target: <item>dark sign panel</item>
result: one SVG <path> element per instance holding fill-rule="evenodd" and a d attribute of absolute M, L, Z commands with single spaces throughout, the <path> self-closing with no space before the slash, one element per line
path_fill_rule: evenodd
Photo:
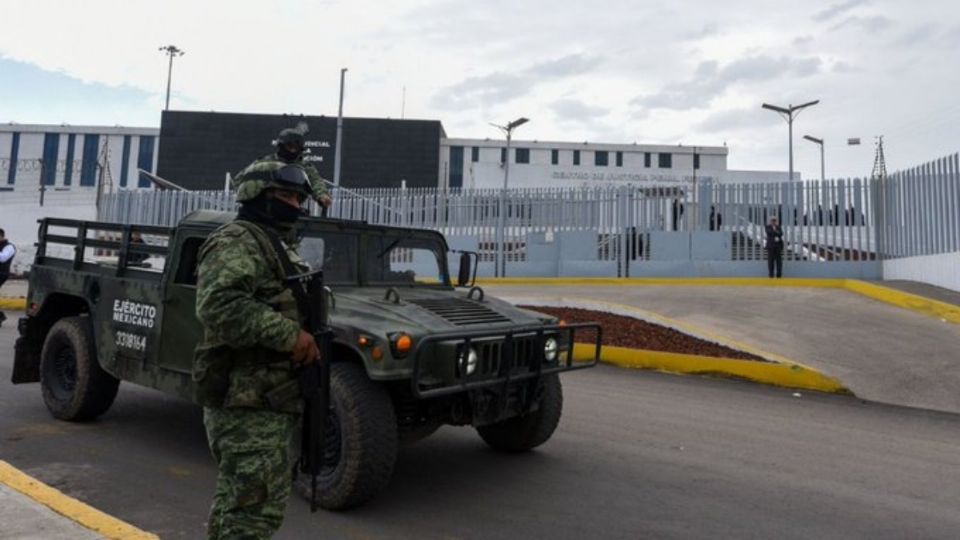
<path fill-rule="evenodd" d="M 308 158 L 324 178 L 333 179 L 337 121 L 335 117 L 172 111 L 163 111 L 161 123 L 157 175 L 189 189 L 222 189 L 226 173 L 235 174 L 256 158 L 273 152 L 272 142 L 282 129 L 306 122 L 309 128 L 306 138 L 309 151 Z M 408 187 L 436 187 L 438 183 L 440 140 L 444 135 L 440 121 L 345 118 L 343 125 L 343 147 L 341 153 L 341 185 L 349 188 L 372 187 L 398 187 L 404 179 Z"/>

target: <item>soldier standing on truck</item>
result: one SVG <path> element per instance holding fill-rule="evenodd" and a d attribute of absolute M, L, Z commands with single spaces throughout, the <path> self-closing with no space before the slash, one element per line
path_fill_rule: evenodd
<path fill-rule="evenodd" d="M 2 287 L 9 277 L 13 259 L 16 253 L 16 249 L 14 245 L 5 238 L 5 231 L 0 228 L 0 287 Z M 6 315 L 0 310 L 0 327 L 6 319 Z"/>
<path fill-rule="evenodd" d="M 328 208 L 332 203 L 332 199 L 325 185 L 325 181 L 313 165 L 304 161 L 305 147 L 305 137 L 307 128 L 305 123 L 301 123 L 298 127 L 283 129 L 279 134 L 275 142 L 276 152 L 262 157 L 256 160 L 239 173 L 233 182 L 235 186 L 242 181 L 244 176 L 261 167 L 278 164 L 296 164 L 301 166 L 308 176 L 312 190 L 312 198 L 324 208 Z"/>
<path fill-rule="evenodd" d="M 287 257 L 298 270 L 310 270 L 291 246 L 296 244 L 295 224 L 303 212 L 300 205 L 316 193 L 302 164 L 258 159 L 234 180 L 240 209 L 236 220 L 219 228 L 203 243 L 199 253 L 196 313 L 205 330 L 196 350 L 193 375 L 197 385 L 197 401 L 204 406 L 204 421 L 210 448 L 219 470 L 208 526 L 208 538 L 269 538 L 280 527 L 291 488 L 292 467 L 287 453 L 302 411 L 302 400 L 295 397 L 279 404 L 266 399 L 270 391 L 296 383 L 295 368 L 322 360 L 315 339 L 300 326 L 305 314 L 299 312 L 293 293 L 287 287 L 281 257 Z"/>

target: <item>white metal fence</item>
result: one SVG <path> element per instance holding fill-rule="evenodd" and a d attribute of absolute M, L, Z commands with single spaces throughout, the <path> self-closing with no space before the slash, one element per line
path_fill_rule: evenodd
<path fill-rule="evenodd" d="M 436 229 L 478 251 L 483 263 L 501 262 L 490 273 L 510 275 L 509 266 L 560 259 L 554 267 L 576 251 L 576 258 L 608 264 L 596 272 L 625 276 L 641 261 L 699 260 L 746 262 L 764 260 L 764 227 L 771 216 L 778 216 L 785 232 L 785 259 L 813 263 L 878 261 L 884 258 L 960 251 L 960 183 L 957 154 L 880 180 L 855 179 L 761 184 L 718 184 L 706 181 L 697 185 L 637 186 L 495 190 L 385 189 L 337 190 L 328 216 L 377 224 Z M 232 194 L 221 192 L 143 192 L 127 191 L 104 196 L 99 217 L 106 221 L 172 226 L 190 211 L 204 208 L 230 210 L 236 206 Z M 505 226 L 502 244 L 497 241 L 501 207 Z M 567 241 L 562 248 L 555 248 L 558 239 Z"/>

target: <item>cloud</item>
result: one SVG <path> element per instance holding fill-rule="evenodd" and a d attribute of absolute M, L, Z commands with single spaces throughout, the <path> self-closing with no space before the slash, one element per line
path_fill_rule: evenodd
<path fill-rule="evenodd" d="M 842 60 L 834 63 L 831 68 L 831 71 L 835 73 L 855 73 L 862 72 L 862 69 L 847 62 Z"/>
<path fill-rule="evenodd" d="M 557 117 L 561 121 L 581 123 L 593 123 L 600 117 L 606 116 L 611 110 L 604 107 L 588 105 L 579 99 L 565 98 L 553 102 L 549 104 L 549 108 Z"/>
<path fill-rule="evenodd" d="M 683 36 L 683 39 L 689 41 L 695 41 L 719 34 L 719 25 L 715 22 L 710 22 L 699 29 Z"/>
<path fill-rule="evenodd" d="M 773 124 L 775 119 L 768 112 L 762 110 L 759 106 L 755 108 L 744 108 L 724 110 L 712 114 L 697 124 L 696 129 L 711 133 L 727 133 L 731 131 L 746 130 L 768 127 Z"/>
<path fill-rule="evenodd" d="M 814 41 L 813 37 L 809 35 L 804 36 L 798 36 L 791 41 L 794 46 L 804 46 L 810 44 Z"/>
<path fill-rule="evenodd" d="M 794 58 L 759 55 L 736 60 L 720 68 L 716 61 L 701 62 L 697 67 L 693 78 L 686 82 L 669 84 L 660 93 L 635 97 L 630 104 L 655 109 L 684 109 L 705 107 L 732 85 L 745 82 L 759 82 L 776 79 L 785 75 L 796 77 L 807 77 L 819 72 L 822 62 L 819 57 Z"/>
<path fill-rule="evenodd" d="M 509 101 L 524 95 L 543 82 L 575 76 L 589 71 L 598 65 L 599 59 L 578 54 L 574 54 L 532 65 L 515 73 L 495 72 L 486 75 L 469 77 L 457 83 L 440 90 L 431 98 L 431 104 L 439 109 L 452 110 L 480 105 L 485 106 Z"/>
<path fill-rule="evenodd" d="M 849 11 L 859 5 L 866 3 L 866 0 L 848 0 L 848 1 L 833 5 L 813 15 L 812 19 L 819 22 L 824 22 Z"/>
<path fill-rule="evenodd" d="M 919 26 L 901 35 L 894 43 L 896 46 L 903 47 L 911 47 L 933 38 L 938 26 L 932 23 L 928 23 Z"/>
<path fill-rule="evenodd" d="M 892 25 L 893 21 L 886 17 L 880 15 L 863 17 L 853 16 L 849 17 L 831 27 L 829 31 L 836 31 L 845 27 L 852 26 L 857 26 L 869 32 L 878 32 L 887 28 Z"/>

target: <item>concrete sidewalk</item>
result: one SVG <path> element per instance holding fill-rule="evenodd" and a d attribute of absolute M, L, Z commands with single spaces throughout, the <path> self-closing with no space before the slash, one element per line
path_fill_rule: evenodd
<path fill-rule="evenodd" d="M 784 287 L 663 286 L 571 285 L 490 285 L 483 287 L 491 294 L 498 296 L 537 296 L 568 300 L 571 305 L 578 299 L 610 302 L 640 308 L 809 366 L 838 379 L 859 397 L 879 402 L 960 413 L 960 326 L 864 297 L 844 290 Z"/>
<path fill-rule="evenodd" d="M 0 539 L 33 540 L 75 540 L 102 539 L 102 536 L 63 516 L 47 507 L 0 483 Z"/>

